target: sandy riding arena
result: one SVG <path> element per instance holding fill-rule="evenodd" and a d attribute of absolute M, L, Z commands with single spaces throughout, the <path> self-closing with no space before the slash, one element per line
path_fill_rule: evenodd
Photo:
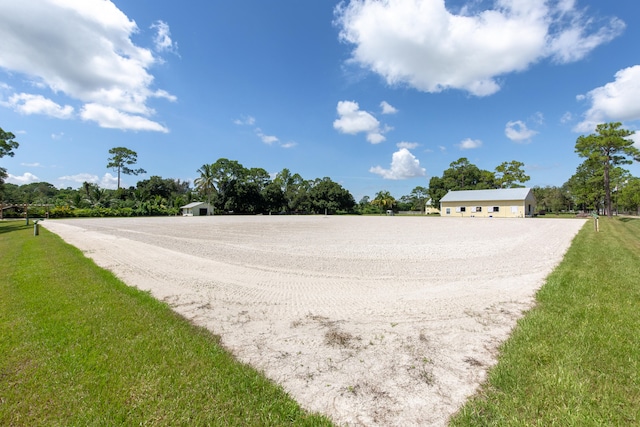
<path fill-rule="evenodd" d="M 485 378 L 486 370 L 495 363 L 497 347 L 507 337 L 519 317 L 531 306 L 535 292 L 562 257 L 577 231 L 585 224 L 583 220 L 396 217 L 281 216 L 227 217 L 198 217 L 50 220 L 42 224 L 132 286 L 147 290 L 187 318 L 221 336 L 223 344 L 242 361 L 247 362 L 284 387 L 304 408 L 329 415 L 338 425 L 375 426 L 445 425 L 449 416 L 457 410 Z"/>

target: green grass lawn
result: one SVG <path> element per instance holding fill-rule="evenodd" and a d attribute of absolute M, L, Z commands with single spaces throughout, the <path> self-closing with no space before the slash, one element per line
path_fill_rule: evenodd
<path fill-rule="evenodd" d="M 498 364 L 490 371 L 487 382 L 482 389 L 459 413 L 451 422 L 451 426 L 621 426 L 640 425 L 640 219 L 600 218 L 600 233 L 595 232 L 591 222 L 580 231 L 563 260 L 537 294 L 537 306 L 519 321 L 510 339 L 502 345 Z"/>
<path fill-rule="evenodd" d="M 253 369 L 236 361 L 219 345 L 216 337 L 173 313 L 167 305 L 152 298 L 149 294 L 127 286 L 109 272 L 99 268 L 79 251 L 48 231 L 41 229 L 38 237 L 33 236 L 33 226 L 26 226 L 23 221 L 0 223 L 0 426 L 171 425 L 267 426 L 294 425 L 313 426 L 332 425 L 327 418 L 306 413 L 278 386 Z"/>

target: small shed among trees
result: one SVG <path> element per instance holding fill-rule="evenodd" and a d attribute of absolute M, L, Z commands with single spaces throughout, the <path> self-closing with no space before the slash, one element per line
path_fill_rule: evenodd
<path fill-rule="evenodd" d="M 209 204 L 205 202 L 193 202 L 186 205 L 180 207 L 183 216 L 202 216 L 213 215 L 213 207 Z"/>
<path fill-rule="evenodd" d="M 507 189 L 473 190 L 449 191 L 440 201 L 440 215 L 446 217 L 490 217 L 515 218 L 532 217 L 535 209 L 536 200 L 532 190 L 529 188 L 509 188 Z"/>

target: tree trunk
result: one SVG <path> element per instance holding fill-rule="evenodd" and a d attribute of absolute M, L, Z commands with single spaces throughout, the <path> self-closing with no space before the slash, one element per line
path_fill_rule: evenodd
<path fill-rule="evenodd" d="M 606 153 L 606 158 L 604 166 L 604 176 L 605 198 L 605 209 L 607 217 L 612 217 L 612 208 L 611 197 L 609 169 L 610 169 L 610 153 L 608 149 Z"/>

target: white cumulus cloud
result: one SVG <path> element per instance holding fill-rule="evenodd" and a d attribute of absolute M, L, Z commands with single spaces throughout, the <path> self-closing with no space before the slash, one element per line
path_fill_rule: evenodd
<path fill-rule="evenodd" d="M 382 110 L 382 114 L 395 114 L 399 111 L 397 109 L 387 102 L 386 101 L 382 101 L 380 105 L 380 106 Z"/>
<path fill-rule="evenodd" d="M 81 174 L 62 176 L 57 179 L 64 182 L 78 183 L 81 184 L 85 182 L 98 184 L 100 181 L 99 176 L 87 173 L 79 173 Z"/>
<path fill-rule="evenodd" d="M 531 122 L 532 120 L 535 124 L 542 125 L 545 123 L 545 119 L 543 113 L 541 112 L 537 112 L 533 114 L 534 115 L 530 118 Z"/>
<path fill-rule="evenodd" d="M 506 124 L 505 129 L 505 135 L 511 140 L 518 143 L 522 143 L 529 142 L 533 136 L 535 136 L 538 132 L 534 130 L 529 129 L 523 121 L 518 120 L 516 121 L 510 121 Z"/>
<path fill-rule="evenodd" d="M 366 133 L 368 141 L 373 144 L 377 144 L 386 140 L 383 134 L 391 129 L 386 126 L 383 130 L 380 123 L 371 113 L 361 110 L 358 103 L 353 101 L 339 101 L 337 105 L 337 111 L 339 118 L 334 121 L 333 126 L 335 129 L 342 133 L 354 135 L 360 133 Z"/>
<path fill-rule="evenodd" d="M 397 147 L 400 148 L 405 148 L 410 150 L 413 149 L 417 148 L 419 145 L 419 143 L 413 142 L 407 142 L 403 141 L 396 144 Z"/>
<path fill-rule="evenodd" d="M 251 116 L 243 116 L 239 119 L 236 119 L 232 122 L 237 125 L 244 126 L 244 125 L 251 126 L 255 124 L 255 118 Z"/>
<path fill-rule="evenodd" d="M 41 114 L 61 119 L 68 119 L 73 117 L 74 111 L 74 107 L 67 105 L 64 107 L 41 95 L 28 94 L 24 93 L 12 95 L 7 102 L 3 102 L 3 105 L 10 107 L 19 113 L 27 115 L 36 114 Z"/>
<path fill-rule="evenodd" d="M 579 96 L 577 100 L 587 100 L 591 105 L 584 115 L 584 119 L 573 129 L 578 132 L 594 132 L 597 125 L 604 122 L 613 121 L 631 121 L 640 120 L 640 65 L 636 65 L 631 67 L 620 70 L 615 75 L 615 80 L 601 87 L 592 90 L 585 95 Z"/>
<path fill-rule="evenodd" d="M 117 189 L 118 178 L 110 173 L 105 173 L 105 174 L 101 179 L 100 177 L 100 181 L 98 185 L 102 188 L 115 189 Z M 121 184 L 122 186 L 122 181 Z"/>
<path fill-rule="evenodd" d="M 567 123 L 571 122 L 573 119 L 573 114 L 570 112 L 565 112 L 560 119 L 560 122 L 564 124 Z"/>
<path fill-rule="evenodd" d="M 426 170 L 420 166 L 419 160 L 406 148 L 401 148 L 397 152 L 393 153 L 391 165 L 389 169 L 385 169 L 380 166 L 371 167 L 369 171 L 380 176 L 385 179 L 394 180 L 400 180 L 426 176 Z"/>
<path fill-rule="evenodd" d="M 481 2 L 468 3 L 456 14 L 447 9 L 444 0 L 352 0 L 336 7 L 336 25 L 340 28 L 340 40 L 353 46 L 350 62 L 379 74 L 391 85 L 405 84 L 423 92 L 438 92 L 448 89 L 460 89 L 477 96 L 491 95 L 500 89 L 499 77 L 524 70 L 545 57 L 559 63 L 573 62 L 582 59 L 595 48 L 615 38 L 623 31 L 625 24 L 617 18 L 599 21 L 578 9 L 573 1 L 565 0 L 558 2 L 543 0 L 500 0 L 493 2 L 493 7 L 481 9 Z"/>
<path fill-rule="evenodd" d="M 16 176 L 17 175 L 8 174 L 8 179 L 7 177 L 6 182 L 18 185 L 22 185 L 31 183 L 35 182 L 39 182 L 40 179 L 35 175 L 27 172 L 22 175 Z"/>
<path fill-rule="evenodd" d="M 158 20 L 150 27 L 156 30 L 156 34 L 154 38 L 155 49 L 160 52 L 171 52 L 176 53 L 178 48 L 177 44 L 171 39 L 171 35 L 170 28 L 168 24 L 160 20 Z"/>
<path fill-rule="evenodd" d="M 274 143 L 279 141 L 279 140 L 276 136 L 264 134 L 260 128 L 256 128 L 255 131 L 258 136 L 262 141 L 264 143 L 270 145 Z"/>
<path fill-rule="evenodd" d="M 294 141 L 282 142 L 280 140 L 277 136 L 265 134 L 260 127 L 255 127 L 254 130 L 255 134 L 259 137 L 262 142 L 268 145 L 275 145 L 285 149 L 290 148 L 297 146 L 297 142 Z M 252 116 L 241 116 L 241 118 L 233 120 L 233 123 L 240 126 L 254 126 L 256 123 L 256 119 Z"/>
<path fill-rule="evenodd" d="M 166 127 L 156 122 L 139 115 L 131 115 L 112 107 L 94 103 L 90 103 L 84 105 L 80 113 L 81 118 L 86 121 L 93 121 L 98 123 L 100 127 L 126 130 L 145 131 L 156 131 L 166 133 L 169 131 Z"/>
<path fill-rule="evenodd" d="M 460 150 L 466 150 L 479 148 L 483 145 L 481 140 L 476 140 L 469 138 L 467 138 L 459 143 L 457 146 L 458 146 Z"/>
<path fill-rule="evenodd" d="M 110 173 L 105 173 L 105 175 L 101 177 L 93 174 L 87 173 L 79 173 L 79 174 L 63 176 L 59 177 L 58 181 L 65 183 L 64 185 L 71 186 L 75 183 L 75 187 L 79 187 L 85 182 L 93 184 L 97 184 L 100 188 L 115 189 L 117 188 L 117 176 L 115 176 Z"/>
<path fill-rule="evenodd" d="M 0 68 L 31 81 L 33 88 L 48 92 L 42 98 L 51 98 L 48 106 L 40 100 L 39 113 L 61 118 L 69 118 L 72 106 L 60 107 L 53 96 L 65 96 L 79 103 L 78 109 L 83 119 L 97 122 L 101 127 L 167 132 L 167 128 L 151 120 L 156 111 L 147 104 L 152 99 L 159 98 L 175 101 L 175 97 L 166 91 L 153 88 L 154 78 L 149 69 L 161 60 L 155 57 L 151 50 L 134 44 L 130 37 L 139 30 L 135 22 L 130 19 L 110 0 L 85 0 L 81 1 L 39 0 L 36 7 L 29 1 L 0 1 L 0 38 L 2 45 L 0 52 Z M 157 31 L 167 36 L 156 40 L 162 45 L 167 43 L 168 27 L 156 24 Z M 92 114 L 96 108 L 102 112 L 116 110 L 117 114 Z"/>
<path fill-rule="evenodd" d="M 298 144 L 297 142 L 293 141 L 288 141 L 290 142 L 282 143 L 280 146 L 285 149 L 290 148 L 296 147 Z"/>

